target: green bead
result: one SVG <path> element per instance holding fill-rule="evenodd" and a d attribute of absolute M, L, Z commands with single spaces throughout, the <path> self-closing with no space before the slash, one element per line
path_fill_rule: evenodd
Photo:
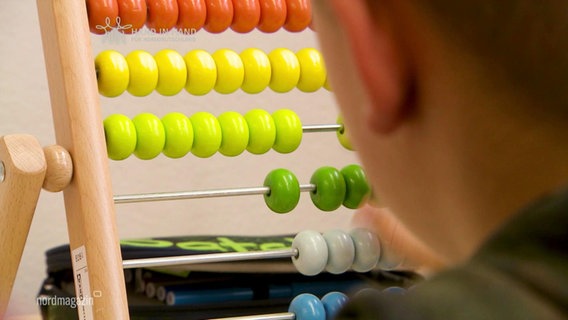
<path fill-rule="evenodd" d="M 302 140 L 303 132 L 301 120 L 295 112 L 287 109 L 282 109 L 273 113 L 272 116 L 276 129 L 276 138 L 273 147 L 274 150 L 280 153 L 290 153 L 296 150 L 299 146 Z"/>
<path fill-rule="evenodd" d="M 354 151 L 354 149 L 348 137 L 348 133 L 347 129 L 344 124 L 343 117 L 339 116 L 336 123 L 342 125 L 342 128 L 337 131 L 337 136 L 339 141 L 342 146 L 348 150 L 353 151 Z"/>
<path fill-rule="evenodd" d="M 188 117 L 181 113 L 175 112 L 168 114 L 161 119 L 166 133 L 166 140 L 163 152 L 168 158 L 179 158 L 183 157 L 191 151 L 193 143 L 193 127 Z"/>
<path fill-rule="evenodd" d="M 315 190 L 310 193 L 312 201 L 316 207 L 323 211 L 333 211 L 339 208 L 342 204 L 345 198 L 346 192 L 346 184 L 343 176 L 340 171 L 332 167 L 322 167 L 315 171 L 310 180 L 311 184 L 315 185 Z"/>
<path fill-rule="evenodd" d="M 190 117 L 194 132 L 194 137 L 193 146 L 191 151 L 196 157 L 207 158 L 212 156 L 219 150 L 222 140 L 222 133 L 220 124 L 215 116 L 207 112 L 197 112 Z"/>
<path fill-rule="evenodd" d="M 108 157 L 113 160 L 123 160 L 129 157 L 135 150 L 137 142 L 137 135 L 135 126 L 131 119 L 124 115 L 120 114 L 115 114 L 108 117 L 104 120 L 104 129 L 107 149 Z"/>
<path fill-rule="evenodd" d="M 267 175 L 264 181 L 264 186 L 270 188 L 270 192 L 264 195 L 264 199 L 268 207 L 273 211 L 277 213 L 287 213 L 293 210 L 299 202 L 300 196 L 300 188 L 299 183 L 295 175 L 287 169 L 275 169 Z"/>
<path fill-rule="evenodd" d="M 359 208 L 364 201 L 370 196 L 371 190 L 365 173 L 361 166 L 354 164 L 345 167 L 340 171 L 344 178 L 346 186 L 346 193 L 343 205 L 348 208 L 353 209 Z"/>
<path fill-rule="evenodd" d="M 226 156 L 235 156 L 239 155 L 246 150 L 249 140 L 249 130 L 248 125 L 244 117 L 237 112 L 229 111 L 221 114 L 218 118 L 222 133 L 222 142 L 218 152 Z"/>
<path fill-rule="evenodd" d="M 146 160 L 153 159 L 161 153 L 164 147 L 166 137 L 163 125 L 160 119 L 155 115 L 148 113 L 142 113 L 133 118 L 133 122 L 136 128 L 137 140 L 136 148 L 134 153 L 139 159 Z"/>
<path fill-rule="evenodd" d="M 250 153 L 257 154 L 263 154 L 269 151 L 273 147 L 276 137 L 276 129 L 273 118 L 267 111 L 259 109 L 254 109 L 245 114 L 245 118 L 249 128 L 249 141 L 247 149 Z"/>

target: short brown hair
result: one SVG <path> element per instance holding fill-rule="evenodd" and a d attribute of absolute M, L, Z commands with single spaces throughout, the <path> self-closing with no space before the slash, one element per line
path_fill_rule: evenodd
<path fill-rule="evenodd" d="M 432 12 L 432 16 L 454 41 L 458 41 L 490 67 L 501 71 L 513 88 L 547 109 L 540 108 L 534 112 L 551 111 L 555 110 L 562 112 L 564 116 L 568 116 L 568 1 L 560 0 L 415 0 L 415 4 L 421 9 Z M 376 7 L 377 0 L 369 0 Z"/>

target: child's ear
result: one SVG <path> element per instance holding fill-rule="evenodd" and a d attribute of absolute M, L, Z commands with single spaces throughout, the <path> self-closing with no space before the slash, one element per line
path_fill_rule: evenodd
<path fill-rule="evenodd" d="M 357 71 L 364 86 L 363 90 L 369 96 L 370 106 L 364 106 L 372 130 L 379 133 L 387 133 L 395 129 L 401 122 L 409 107 L 408 101 L 411 90 L 410 78 L 408 73 L 409 67 L 402 54 L 401 45 L 395 31 L 394 20 L 387 8 L 382 8 L 380 4 L 370 6 L 367 0 L 329 0 L 332 9 L 347 37 L 347 45 L 351 51 Z"/>

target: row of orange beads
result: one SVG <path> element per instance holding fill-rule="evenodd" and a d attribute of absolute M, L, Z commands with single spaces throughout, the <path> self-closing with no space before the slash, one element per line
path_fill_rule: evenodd
<path fill-rule="evenodd" d="M 249 32 L 256 28 L 260 31 L 270 33 L 275 32 L 282 28 L 291 32 L 299 32 L 311 26 L 312 16 L 311 0 L 87 0 L 87 8 L 91 33 L 104 34 L 114 29 L 126 34 L 131 34 L 137 32 L 145 26 L 150 30 L 157 33 L 165 33 L 175 28 L 182 33 L 191 34 L 203 28 L 207 31 L 213 33 L 221 33 L 230 28 L 236 32 L 243 33 Z"/>

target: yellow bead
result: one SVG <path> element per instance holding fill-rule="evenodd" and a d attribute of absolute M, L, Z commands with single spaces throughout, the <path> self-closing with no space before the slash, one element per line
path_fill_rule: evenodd
<path fill-rule="evenodd" d="M 162 95 L 167 96 L 177 95 L 185 86 L 187 78 L 187 69 L 183 58 L 180 54 L 173 50 L 165 49 L 158 52 L 154 55 L 159 73 L 158 78 L 158 82 L 155 90 Z"/>
<path fill-rule="evenodd" d="M 241 87 L 244 92 L 251 94 L 260 93 L 268 87 L 271 79 L 271 65 L 267 55 L 261 50 L 253 48 L 249 48 L 240 53 L 240 57 L 243 63 L 244 69 L 244 80 Z"/>
<path fill-rule="evenodd" d="M 354 149 L 352 145 L 348 136 L 348 131 L 344 124 L 343 117 L 339 116 L 336 123 L 342 125 L 342 128 L 337 131 L 337 136 L 339 141 L 342 146 L 348 150 L 353 151 L 354 151 Z"/>
<path fill-rule="evenodd" d="M 276 138 L 273 147 L 274 150 L 280 153 L 290 153 L 296 150 L 299 146 L 302 140 L 303 132 L 301 120 L 295 112 L 287 109 L 282 109 L 273 113 L 272 116 L 276 130 Z"/>
<path fill-rule="evenodd" d="M 113 160 L 123 160 L 129 157 L 135 150 L 137 142 L 137 135 L 135 126 L 131 119 L 124 115 L 120 114 L 115 114 L 108 117 L 104 120 L 104 129 L 107 149 L 108 157 Z"/>
<path fill-rule="evenodd" d="M 244 117 L 240 113 L 230 111 L 221 114 L 218 118 L 222 133 L 222 142 L 218 152 L 226 156 L 235 156 L 239 155 L 246 150 L 249 140 L 249 130 L 248 125 Z"/>
<path fill-rule="evenodd" d="M 166 137 L 163 125 L 160 119 L 155 115 L 148 113 L 142 113 L 133 118 L 132 120 L 135 126 L 137 135 L 137 143 L 134 153 L 139 159 L 146 160 L 153 159 L 161 153 L 164 147 Z"/>
<path fill-rule="evenodd" d="M 194 137 L 193 146 L 191 151 L 196 157 L 207 158 L 213 156 L 220 148 L 222 140 L 222 131 L 218 119 L 212 114 L 205 112 L 198 112 L 189 117 L 194 131 Z"/>
<path fill-rule="evenodd" d="M 122 94 L 128 86 L 129 80 L 129 72 L 128 65 L 123 55 L 118 52 L 110 50 L 100 52 L 95 59 L 95 65 L 97 76 L 98 89 L 100 94 L 107 97 L 116 97 Z"/>
<path fill-rule="evenodd" d="M 207 94 L 214 88 L 217 81 L 217 68 L 214 60 L 210 54 L 203 50 L 192 50 L 185 55 L 184 58 L 187 69 L 187 79 L 185 88 L 190 94 L 199 96 Z"/>
<path fill-rule="evenodd" d="M 294 53 L 287 49 L 280 48 L 272 51 L 268 56 L 271 64 L 272 72 L 271 80 L 269 85 L 272 90 L 276 92 L 283 93 L 289 92 L 297 86 L 300 78 L 300 65 L 298 59 Z"/>
<path fill-rule="evenodd" d="M 250 153 L 257 154 L 263 154 L 269 151 L 273 147 L 276 137 L 276 129 L 273 118 L 267 111 L 259 109 L 255 109 L 248 112 L 244 116 L 247 122 L 249 129 L 249 142 L 247 149 Z"/>
<path fill-rule="evenodd" d="M 311 48 L 304 48 L 296 53 L 300 66 L 301 73 L 297 88 L 304 92 L 314 92 L 322 88 L 326 81 L 327 73 L 323 58 L 321 54 L 318 50 Z"/>
<path fill-rule="evenodd" d="M 140 50 L 136 50 L 129 53 L 126 57 L 130 75 L 130 81 L 127 88 L 128 92 L 133 95 L 139 97 L 147 96 L 155 90 L 158 82 L 158 68 L 153 56 L 148 52 Z"/>
<path fill-rule="evenodd" d="M 214 88 L 218 93 L 227 94 L 232 93 L 239 89 L 243 83 L 244 77 L 244 68 L 243 63 L 240 57 L 236 52 L 226 49 L 221 49 L 212 54 L 212 56 L 215 62 L 217 69 L 217 81 Z"/>
<path fill-rule="evenodd" d="M 161 119 L 165 130 L 166 140 L 163 150 L 163 154 L 170 158 L 181 158 L 191 151 L 194 137 L 193 128 L 191 123 L 188 117 L 181 113 L 175 112 L 168 114 Z"/>

